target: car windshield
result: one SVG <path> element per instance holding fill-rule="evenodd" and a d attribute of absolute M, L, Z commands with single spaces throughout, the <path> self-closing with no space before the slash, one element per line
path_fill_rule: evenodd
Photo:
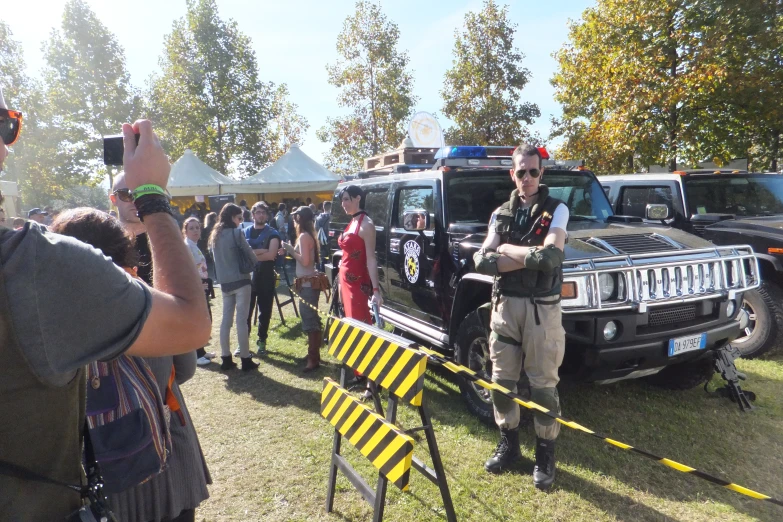
<path fill-rule="evenodd" d="M 507 171 L 477 172 L 459 173 L 449 179 L 447 191 L 449 222 L 453 224 L 467 224 L 488 223 L 492 212 L 509 199 L 510 192 L 516 188 Z M 551 171 L 544 173 L 543 181 L 550 189 L 550 195 L 566 203 L 570 211 L 570 221 L 605 221 L 612 213 L 611 207 L 601 186 L 592 174 L 575 171 Z"/>
<path fill-rule="evenodd" d="M 756 216 L 778 214 L 783 214 L 783 176 L 772 174 L 722 175 L 685 177 L 686 191 L 690 215 L 712 213 L 731 214 L 739 216 Z"/>

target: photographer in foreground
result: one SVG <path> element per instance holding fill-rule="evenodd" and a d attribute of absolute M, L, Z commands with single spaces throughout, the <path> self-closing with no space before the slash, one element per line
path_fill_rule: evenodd
<path fill-rule="evenodd" d="M 128 188 L 135 191 L 136 206 L 153 246 L 155 290 L 135 280 L 93 248 L 74 239 L 50 233 L 32 222 L 16 232 L 0 227 L 0 360 L 0 418 L 5 419 L 0 425 L 0 514 L 9 520 L 61 520 L 81 506 L 79 492 L 60 486 L 23 479 L 7 470 L 16 466 L 65 484 L 82 484 L 82 431 L 85 423 L 84 366 L 91 361 L 112 359 L 122 353 L 147 357 L 186 353 L 206 344 L 211 330 L 201 282 L 164 194 L 171 166 L 154 133 L 151 122 L 144 120 L 123 125 L 125 174 Z M 7 109 L 0 92 L 0 169 L 8 153 L 7 147 L 18 139 L 22 114 Z M 134 133 L 140 133 L 139 144 L 135 142 Z"/>

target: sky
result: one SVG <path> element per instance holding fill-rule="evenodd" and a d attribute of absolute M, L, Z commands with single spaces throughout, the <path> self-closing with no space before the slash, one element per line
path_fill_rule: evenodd
<path fill-rule="evenodd" d="M 336 40 L 346 17 L 354 13 L 354 0 L 216 0 L 220 18 L 236 20 L 239 30 L 251 38 L 257 57 L 260 76 L 264 81 L 288 84 L 291 100 L 310 124 L 301 149 L 320 162 L 329 147 L 316 138 L 315 131 L 326 123 L 326 119 L 347 113 L 336 102 L 338 90 L 328 83 L 326 65 L 337 62 Z M 441 125 L 446 129 L 451 124 L 441 113 L 443 102 L 440 96 L 444 74 L 452 65 L 454 35 L 463 28 L 464 16 L 469 11 L 480 11 L 482 0 L 380 0 L 384 13 L 400 28 L 399 48 L 408 52 L 414 79 L 414 94 L 420 98 L 414 111 L 436 112 Z M 530 128 L 546 137 L 551 129 L 550 118 L 560 114 L 560 108 L 553 98 L 554 92 L 549 82 L 557 67 L 553 55 L 567 40 L 569 20 L 579 20 L 584 9 L 594 6 L 594 0 L 498 0 L 509 5 L 509 17 L 517 26 L 515 44 L 525 57 L 521 64 L 532 72 L 532 79 L 522 92 L 523 100 L 538 104 L 542 114 Z M 173 21 L 185 15 L 186 0 L 135 0 L 131 3 L 112 0 L 86 0 L 94 12 L 124 48 L 132 84 L 144 87 L 150 75 L 159 71 L 158 60 L 162 53 L 165 34 L 170 33 Z M 37 75 L 43 65 L 41 46 L 53 28 L 61 23 L 64 0 L 28 0 L 19 2 L 3 1 L 0 7 L 0 18 L 10 25 L 14 39 L 21 42 L 29 74 Z"/>

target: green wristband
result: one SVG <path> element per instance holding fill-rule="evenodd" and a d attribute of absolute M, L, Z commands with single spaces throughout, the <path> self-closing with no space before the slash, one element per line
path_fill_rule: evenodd
<path fill-rule="evenodd" d="M 137 198 L 143 195 L 152 194 L 157 194 L 165 196 L 169 196 L 165 189 L 157 185 L 151 184 L 146 184 L 138 187 L 133 191 L 133 197 Z"/>

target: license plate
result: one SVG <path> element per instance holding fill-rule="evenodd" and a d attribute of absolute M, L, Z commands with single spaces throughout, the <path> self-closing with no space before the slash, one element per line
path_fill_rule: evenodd
<path fill-rule="evenodd" d="M 668 352 L 670 357 L 686 352 L 704 349 L 706 346 L 706 333 L 692 335 L 669 340 Z"/>

